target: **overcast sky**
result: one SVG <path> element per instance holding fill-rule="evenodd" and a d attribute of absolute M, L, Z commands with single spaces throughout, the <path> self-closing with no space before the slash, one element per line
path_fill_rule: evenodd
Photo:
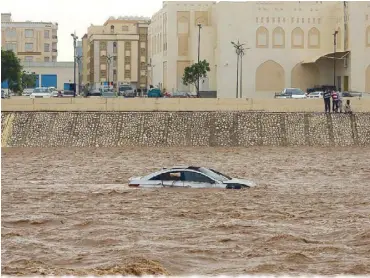
<path fill-rule="evenodd" d="M 58 34 L 58 61 L 73 61 L 73 41 L 71 35 L 75 30 L 77 35 L 80 39 L 86 33 L 87 29 L 90 24 L 101 25 L 111 16 L 124 16 L 128 15 L 137 16 L 145 16 L 150 17 L 162 7 L 162 0 L 104 0 L 100 1 L 94 0 L 13 0 L 5 1 L 1 6 L 1 13 L 11 12 L 13 21 L 27 21 L 25 20 L 55 22 L 59 23 Z"/>

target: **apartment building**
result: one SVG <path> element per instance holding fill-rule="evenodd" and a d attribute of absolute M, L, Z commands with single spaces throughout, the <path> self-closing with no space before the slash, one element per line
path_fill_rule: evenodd
<path fill-rule="evenodd" d="M 83 83 L 98 86 L 103 82 L 112 82 L 116 85 L 122 83 L 128 83 L 137 88 L 147 88 L 148 83 L 147 76 L 147 56 L 148 42 L 147 38 L 148 34 L 149 18 L 141 17 L 119 17 L 117 18 L 111 17 L 101 26 L 90 26 L 86 34 L 82 39 L 83 56 L 87 58 L 83 60 Z"/>
<path fill-rule="evenodd" d="M 245 51 L 242 62 L 242 97 L 271 97 L 274 92 L 278 92 L 287 87 L 298 87 L 304 90 L 317 85 L 335 85 L 343 90 L 370 92 L 370 2 L 322 1 L 300 1 L 286 2 L 282 1 L 232 2 L 223 1 L 219 2 L 165 1 L 161 10 L 154 14 L 149 29 L 149 55 L 152 83 L 161 85 L 169 91 L 184 90 L 196 91 L 194 88 L 184 86 L 181 81 L 185 67 L 197 61 L 198 51 L 198 37 L 200 31 L 200 59 L 206 59 L 210 64 L 211 70 L 207 79 L 201 82 L 200 90 L 216 90 L 219 98 L 236 98 L 237 56 L 231 41 L 244 43 Z M 334 32 L 337 43 L 334 50 Z M 200 30 L 197 24 L 201 24 Z"/>
<path fill-rule="evenodd" d="M 58 55 L 58 46 L 57 48 L 58 40 L 58 24 L 49 22 L 33 22 L 29 21 L 21 22 L 13 21 L 10 13 L 2 14 L 1 15 L 1 45 L 2 49 L 14 51 L 21 61 L 34 62 L 56 62 Z"/>

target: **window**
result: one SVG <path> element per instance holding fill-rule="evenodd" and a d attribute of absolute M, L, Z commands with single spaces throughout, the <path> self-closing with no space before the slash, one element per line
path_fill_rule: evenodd
<path fill-rule="evenodd" d="M 44 57 L 44 62 L 49 62 L 50 61 L 50 57 Z"/>
<path fill-rule="evenodd" d="M 131 71 L 129 70 L 125 70 L 125 78 L 131 78 Z"/>
<path fill-rule="evenodd" d="M 107 46 L 106 42 L 105 41 L 101 41 L 103 42 L 100 42 L 100 50 L 106 50 Z"/>
<path fill-rule="evenodd" d="M 183 172 L 173 171 L 171 172 L 169 172 L 163 173 L 152 178 L 149 180 L 154 180 L 171 181 L 181 181 L 181 173 Z"/>
<path fill-rule="evenodd" d="M 44 30 L 44 38 L 45 38 L 49 39 L 50 37 L 50 31 L 48 30 Z"/>
<path fill-rule="evenodd" d="M 26 43 L 25 46 L 25 51 L 33 51 L 33 43 Z"/>
<path fill-rule="evenodd" d="M 33 60 L 33 56 L 25 56 L 25 59 L 24 60 L 28 62 L 32 62 Z"/>
<path fill-rule="evenodd" d="M 127 25 L 123 25 L 122 27 L 122 31 L 128 31 L 129 29 Z"/>
<path fill-rule="evenodd" d="M 106 76 L 106 70 L 101 70 L 100 73 L 100 77 L 101 77 L 105 78 Z"/>
<path fill-rule="evenodd" d="M 125 50 L 131 50 L 131 42 L 125 42 Z"/>
<path fill-rule="evenodd" d="M 142 55 L 146 55 L 146 49 L 145 48 L 141 48 L 140 51 L 141 56 Z"/>
<path fill-rule="evenodd" d="M 113 32 L 114 34 L 114 26 L 112 24 L 110 28 L 112 34 Z"/>
<path fill-rule="evenodd" d="M 113 53 L 117 53 L 117 43 L 115 42 L 113 42 Z"/>
<path fill-rule="evenodd" d="M 50 52 L 50 44 L 46 43 L 44 45 L 44 52 Z"/>
<path fill-rule="evenodd" d="M 6 46 L 6 50 L 12 50 L 13 52 L 17 52 L 17 47 L 16 43 L 7 43 Z"/>
<path fill-rule="evenodd" d="M 33 38 L 34 37 L 34 33 L 32 29 L 26 29 L 25 32 L 25 37 L 28 38 Z"/>
<path fill-rule="evenodd" d="M 130 63 L 131 61 L 131 57 L 127 56 L 125 58 L 125 63 Z"/>
<path fill-rule="evenodd" d="M 52 62 L 56 62 L 57 61 L 57 57 L 55 56 L 52 57 Z"/>
<path fill-rule="evenodd" d="M 15 38 L 16 36 L 16 30 L 14 29 L 9 29 L 11 30 L 7 30 L 6 33 L 6 37 L 9 38 Z"/>
<path fill-rule="evenodd" d="M 186 171 L 184 171 L 184 181 L 189 182 L 209 183 L 213 183 L 215 182 L 211 179 L 202 174 L 194 172 Z"/>

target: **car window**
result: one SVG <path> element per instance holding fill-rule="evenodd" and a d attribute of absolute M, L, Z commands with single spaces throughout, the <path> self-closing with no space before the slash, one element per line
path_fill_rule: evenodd
<path fill-rule="evenodd" d="M 150 180 L 154 180 L 171 181 L 181 181 L 181 172 L 177 171 L 171 171 L 173 172 L 168 172 L 160 174 L 150 179 Z"/>
<path fill-rule="evenodd" d="M 189 171 L 184 171 L 183 174 L 183 181 L 191 182 L 208 183 L 214 183 L 214 181 L 206 176 L 200 173 Z"/>

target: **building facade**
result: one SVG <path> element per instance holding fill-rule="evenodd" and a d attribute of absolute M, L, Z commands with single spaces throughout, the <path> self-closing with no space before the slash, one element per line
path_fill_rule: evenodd
<path fill-rule="evenodd" d="M 8 14 L 1 14 L 1 48 L 7 50 L 13 50 L 21 61 L 36 62 L 56 62 L 58 55 L 58 46 L 57 48 L 58 40 L 58 24 L 49 22 L 33 22 L 29 21 L 23 22 L 19 22 L 13 21 L 10 13 Z"/>
<path fill-rule="evenodd" d="M 315 86 L 335 84 L 339 89 L 366 92 L 370 92 L 370 2 L 297 1 L 293 2 L 273 1 L 249 2 L 163 2 L 163 8 L 153 16 L 149 31 L 149 55 L 152 83 L 161 85 L 169 91 L 186 90 L 194 91 L 194 88 L 186 88 L 181 81 L 185 67 L 197 61 L 198 38 L 199 32 L 198 24 L 202 25 L 200 32 L 200 60 L 206 59 L 210 64 L 211 70 L 207 79 L 202 82 L 200 90 L 217 90 L 217 96 L 223 98 L 236 97 L 237 55 L 231 41 L 245 43 L 245 54 L 242 61 L 242 97 L 271 97 L 274 92 L 278 92 L 287 87 L 298 87 L 304 90 Z M 334 52 L 334 34 L 336 30 L 336 48 Z"/>
<path fill-rule="evenodd" d="M 86 57 L 83 61 L 83 83 L 98 86 L 103 82 L 112 82 L 116 85 L 122 83 L 129 83 L 136 88 L 147 88 L 147 60 L 148 42 L 147 38 L 149 22 L 149 18 L 139 17 L 123 17 L 115 18 L 111 17 L 101 26 L 90 26 L 86 35 L 83 36 L 82 43 L 83 56 Z"/>

